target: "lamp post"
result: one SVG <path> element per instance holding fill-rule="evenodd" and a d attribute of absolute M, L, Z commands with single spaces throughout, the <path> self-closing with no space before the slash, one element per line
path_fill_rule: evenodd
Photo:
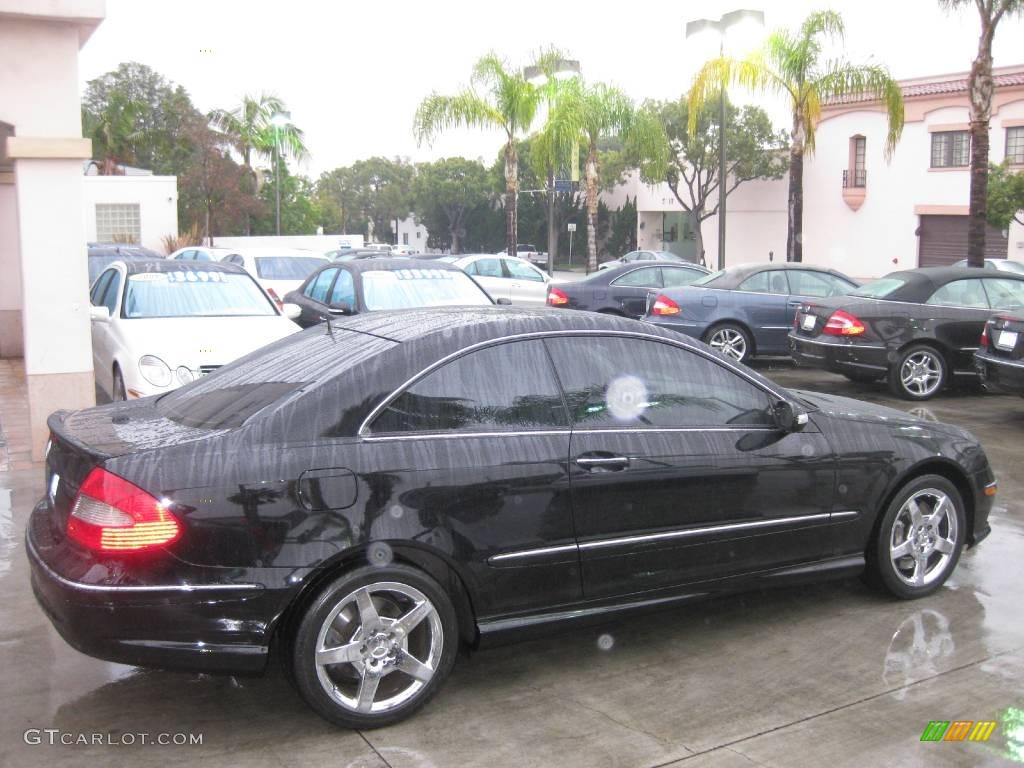
<path fill-rule="evenodd" d="M 577 76 L 582 72 L 579 60 L 559 59 L 551 68 L 532 65 L 524 68 L 523 75 L 526 80 L 536 84 L 543 82 L 549 77 L 557 79 L 565 79 Z M 548 256 L 547 269 L 549 276 L 553 275 L 554 256 L 557 249 L 557 231 L 554 219 L 555 197 L 555 190 L 554 167 L 549 164 L 547 177 L 547 220 Z M 549 95 L 548 104 L 548 110 L 549 116 L 553 108 L 553 101 Z"/>
<path fill-rule="evenodd" d="M 288 124 L 290 117 L 289 113 L 284 112 L 280 112 L 275 114 L 271 117 L 270 122 L 274 129 L 274 162 L 275 184 L 276 208 L 276 233 L 279 237 L 281 233 L 281 221 L 280 180 L 279 171 L 280 151 L 279 132 L 281 128 Z"/>
<path fill-rule="evenodd" d="M 720 271 L 725 265 L 726 221 L 726 176 L 727 172 L 726 151 L 726 109 L 725 96 L 726 84 L 723 80 L 720 89 L 719 130 L 719 199 L 718 222 L 718 255 L 717 266 Z M 731 27 L 745 21 L 753 21 L 763 26 L 764 16 L 763 11 L 740 9 L 723 14 L 718 20 L 702 19 L 687 22 L 685 36 L 688 38 L 701 32 L 712 31 L 719 35 L 719 55 L 724 57 L 724 44 L 726 31 Z"/>

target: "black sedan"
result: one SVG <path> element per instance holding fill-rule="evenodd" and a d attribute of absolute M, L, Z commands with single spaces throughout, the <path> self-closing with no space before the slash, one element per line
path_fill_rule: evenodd
<path fill-rule="evenodd" d="M 599 271 L 579 281 L 555 284 L 548 289 L 547 305 L 564 308 L 587 310 L 629 317 L 637 319 L 646 312 L 649 293 L 668 287 L 685 286 L 709 274 L 709 270 L 694 264 L 666 262 L 644 262 L 640 264 L 635 263 Z"/>
<path fill-rule="evenodd" d="M 261 672 L 275 648 L 305 700 L 325 718 L 345 726 L 372 727 L 400 720 L 428 701 L 451 670 L 458 646 L 566 622 L 605 621 L 625 609 L 659 609 L 716 592 L 862 574 L 902 599 L 937 591 L 953 570 L 963 547 L 985 538 L 995 485 L 992 470 L 977 440 L 961 429 L 845 398 L 788 390 L 680 335 L 638 322 L 591 313 L 487 307 L 363 314 L 294 334 L 167 395 L 50 416 L 45 488 L 27 526 L 27 547 L 36 597 L 66 641 L 89 655 L 130 664 L 225 672 Z"/>
<path fill-rule="evenodd" d="M 979 350 L 975 353 L 975 363 L 979 375 L 986 386 L 1013 393 L 1024 395 L 1024 314 L 1018 313 L 1011 315 L 998 315 L 990 318 L 986 324 L 981 337 Z"/>
<path fill-rule="evenodd" d="M 480 306 L 494 303 L 484 289 L 460 269 L 445 263 L 412 259 L 374 258 L 327 264 L 311 274 L 299 288 L 286 294 L 282 301 L 298 305 L 302 312 L 294 321 L 303 328 L 319 324 L 329 317 L 356 314 L 369 311 L 457 305 Z"/>
<path fill-rule="evenodd" d="M 934 396 L 956 377 L 975 378 L 974 356 L 985 323 L 995 309 L 1024 308 L 1024 275 L 957 267 L 930 267 L 894 272 L 845 296 L 808 302 L 800 307 L 789 335 L 791 355 L 800 364 L 841 373 L 851 380 L 867 382 L 887 378 L 892 393 L 910 400 L 925 400 Z"/>
<path fill-rule="evenodd" d="M 116 261 L 128 262 L 146 262 L 164 259 L 162 255 L 142 246 L 113 243 L 89 243 L 87 248 L 89 283 L 91 287 L 97 277 L 111 264 Z"/>

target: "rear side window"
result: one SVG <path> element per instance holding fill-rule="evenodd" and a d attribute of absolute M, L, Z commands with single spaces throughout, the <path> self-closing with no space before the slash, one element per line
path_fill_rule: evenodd
<path fill-rule="evenodd" d="M 468 274 L 479 276 L 494 277 L 500 278 L 504 276 L 500 259 L 495 258 L 491 259 L 479 259 L 468 266 L 466 270 Z"/>
<path fill-rule="evenodd" d="M 355 295 L 354 282 L 352 273 L 345 269 L 339 271 L 338 276 L 331 291 L 329 304 L 344 303 L 355 305 Z"/>
<path fill-rule="evenodd" d="M 989 309 L 988 300 L 981 279 L 963 279 L 948 283 L 935 291 L 926 303 L 932 305 Z"/>
<path fill-rule="evenodd" d="M 805 270 L 792 270 L 788 272 L 789 283 L 793 294 L 811 297 L 826 297 L 845 294 L 855 286 L 831 275 Z"/>
<path fill-rule="evenodd" d="M 738 290 L 751 292 L 777 294 L 782 295 L 790 292 L 786 274 L 781 270 L 767 270 L 750 276 L 738 286 Z"/>
<path fill-rule="evenodd" d="M 665 287 L 677 287 L 689 285 L 704 276 L 704 273 L 694 269 L 680 268 L 662 267 L 661 270 L 663 281 Z"/>
<path fill-rule="evenodd" d="M 467 354 L 445 365 L 413 384 L 387 406 L 369 428 L 374 435 L 408 432 L 484 432 L 566 428 L 567 422 L 560 391 L 542 343 L 538 339 L 497 345 Z"/>
<path fill-rule="evenodd" d="M 635 270 L 612 281 L 613 285 L 627 287 L 662 288 L 661 269 L 656 267 L 648 267 Z"/>
<path fill-rule="evenodd" d="M 518 261 L 508 259 L 504 259 L 505 268 L 513 279 L 525 280 L 530 281 L 543 282 L 543 277 L 541 273 L 531 266 Z"/>
<path fill-rule="evenodd" d="M 995 309 L 1019 309 L 1024 307 L 1024 281 L 995 278 L 986 278 L 984 283 L 991 306 Z"/>

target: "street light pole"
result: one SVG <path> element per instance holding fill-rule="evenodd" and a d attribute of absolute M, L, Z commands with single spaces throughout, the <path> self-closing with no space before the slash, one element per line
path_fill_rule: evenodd
<path fill-rule="evenodd" d="M 279 237 L 281 233 L 281 212 L 280 189 L 280 130 L 283 126 L 287 125 L 290 119 L 290 114 L 286 112 L 280 112 L 273 115 L 270 120 L 271 125 L 274 130 L 274 163 L 275 185 L 276 211 L 276 233 Z"/>

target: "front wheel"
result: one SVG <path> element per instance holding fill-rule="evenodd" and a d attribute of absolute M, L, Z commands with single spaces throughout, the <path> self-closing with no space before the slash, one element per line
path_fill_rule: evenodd
<path fill-rule="evenodd" d="M 944 386 L 947 376 L 947 365 L 943 354 L 931 346 L 923 345 L 914 345 L 901 352 L 896 363 L 890 367 L 888 377 L 890 390 L 897 396 L 910 400 L 926 400 L 936 395 Z"/>
<path fill-rule="evenodd" d="M 434 695 L 453 667 L 458 641 L 457 619 L 451 600 L 439 584 L 421 571 L 398 564 L 384 567 L 364 566 L 343 575 L 326 587 L 308 609 L 297 628 L 292 660 L 295 683 L 305 701 L 328 721 L 350 728 L 371 728 L 387 725 L 408 717 Z"/>
<path fill-rule="evenodd" d="M 724 323 L 712 327 L 704 336 L 704 341 L 714 350 L 737 362 L 746 362 L 752 354 L 752 341 L 746 330 L 740 326 L 732 323 Z"/>
<path fill-rule="evenodd" d="M 900 490 L 887 509 L 880 524 L 877 538 L 869 550 L 867 577 L 899 598 L 908 599 L 922 597 L 935 591 L 944 583 L 957 564 L 966 534 L 966 518 L 962 498 L 953 484 L 945 478 L 937 475 L 925 475 L 911 481 Z"/>

